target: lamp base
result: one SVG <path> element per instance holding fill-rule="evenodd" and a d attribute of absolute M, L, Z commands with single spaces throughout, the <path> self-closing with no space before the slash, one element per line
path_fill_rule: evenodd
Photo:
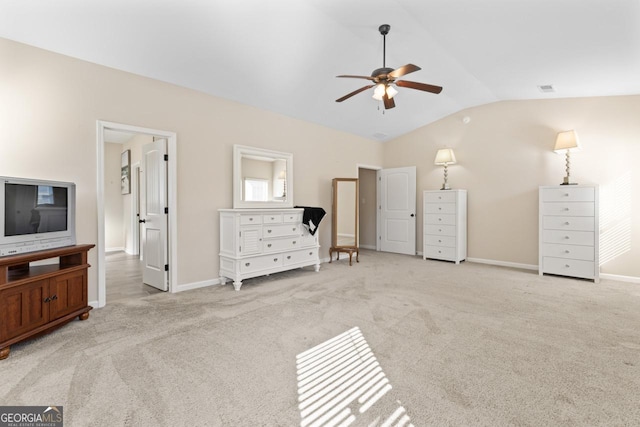
<path fill-rule="evenodd" d="M 451 190 L 451 188 L 448 184 L 444 183 L 446 184 L 443 184 L 441 189 L 439 190 Z"/>
<path fill-rule="evenodd" d="M 572 182 L 570 182 L 570 180 L 568 176 L 565 176 L 563 181 L 564 182 L 559 185 L 578 185 L 578 183 Z"/>

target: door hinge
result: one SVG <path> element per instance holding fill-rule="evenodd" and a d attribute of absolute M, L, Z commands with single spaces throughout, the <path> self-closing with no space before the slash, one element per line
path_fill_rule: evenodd
<path fill-rule="evenodd" d="M 169 208 L 167 207 L 164 208 L 164 213 L 167 214 L 169 213 Z"/>
<path fill-rule="evenodd" d="M 170 265 L 166 264 L 164 266 L 164 271 L 169 271 L 169 266 Z"/>
<path fill-rule="evenodd" d="M 164 154 L 164 161 L 168 161 L 168 154 Z"/>

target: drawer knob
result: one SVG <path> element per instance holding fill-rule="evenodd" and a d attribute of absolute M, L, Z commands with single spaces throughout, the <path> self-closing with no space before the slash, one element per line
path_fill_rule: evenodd
<path fill-rule="evenodd" d="M 253 221 L 253 218 L 251 217 L 250 216 L 249 221 Z"/>
<path fill-rule="evenodd" d="M 443 220 L 441 219 L 443 218 L 438 218 L 439 221 Z"/>
<path fill-rule="evenodd" d="M 566 238 L 567 240 L 571 238 L 569 236 L 565 236 L 565 240 Z"/>
<path fill-rule="evenodd" d="M 565 250 L 565 253 L 568 254 L 571 252 L 569 250 Z"/>
<path fill-rule="evenodd" d="M 272 244 L 270 243 L 266 246 L 269 248 L 271 248 Z"/>
<path fill-rule="evenodd" d="M 290 260 L 291 258 L 290 254 L 288 257 L 287 255 L 287 259 Z"/>
<path fill-rule="evenodd" d="M 441 250 L 438 250 L 439 255 L 441 252 Z"/>
<path fill-rule="evenodd" d="M 570 268 L 570 265 L 569 264 L 565 264 L 566 269 L 567 268 Z"/>
<path fill-rule="evenodd" d="M 295 244 L 298 242 L 294 241 L 291 243 L 295 245 Z"/>
<path fill-rule="evenodd" d="M 564 196 L 567 197 L 569 196 L 569 193 L 565 193 Z"/>
<path fill-rule="evenodd" d="M 250 263 L 248 262 L 244 264 L 246 265 L 244 266 L 249 267 L 250 265 Z"/>
<path fill-rule="evenodd" d="M 439 240 L 437 241 L 440 243 L 443 241 Z"/>
<path fill-rule="evenodd" d="M 564 208 L 565 211 L 569 211 L 570 209 L 567 207 Z"/>
<path fill-rule="evenodd" d="M 278 258 L 274 258 L 273 261 L 276 262 L 278 261 Z"/>
<path fill-rule="evenodd" d="M 440 229 L 437 231 L 441 232 L 443 230 Z"/>
<path fill-rule="evenodd" d="M 295 227 L 291 230 L 295 232 L 296 231 L 296 227 Z"/>
<path fill-rule="evenodd" d="M 565 221 L 565 225 L 569 225 L 571 224 L 567 221 L 566 223 Z"/>
<path fill-rule="evenodd" d="M 268 229 L 267 232 L 270 233 L 273 231 L 270 229 Z"/>
<path fill-rule="evenodd" d="M 438 210 L 442 210 L 441 206 L 440 208 L 439 206 Z"/>
<path fill-rule="evenodd" d="M 314 252 L 309 252 L 310 257 L 313 253 Z"/>
<path fill-rule="evenodd" d="M 272 217 L 271 216 L 271 220 L 274 220 L 276 218 Z"/>

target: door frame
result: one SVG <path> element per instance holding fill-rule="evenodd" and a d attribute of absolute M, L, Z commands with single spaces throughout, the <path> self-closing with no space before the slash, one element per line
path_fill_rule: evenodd
<path fill-rule="evenodd" d="M 104 246 L 105 238 L 104 191 L 105 173 L 105 151 L 104 130 L 112 130 L 151 135 L 167 138 L 168 163 L 167 168 L 167 192 L 169 213 L 167 234 L 168 238 L 168 260 L 170 268 L 168 277 L 169 283 L 169 293 L 177 292 L 178 263 L 176 234 L 177 230 L 177 134 L 173 132 L 123 124 L 119 123 L 97 120 L 96 124 L 97 156 L 97 200 L 98 234 L 97 242 L 98 260 L 97 270 L 98 278 L 98 307 L 104 307 L 106 303 L 106 283 L 105 250 Z"/>
<path fill-rule="evenodd" d="M 376 178 L 376 251 L 380 251 L 380 234 L 381 236 L 380 227 L 380 182 Z M 369 165 L 357 163 L 356 166 L 356 177 L 359 177 L 359 170 L 362 169 L 374 170 L 376 172 L 383 169 L 383 167 L 374 165 Z M 359 231 L 360 234 L 360 228 Z"/>

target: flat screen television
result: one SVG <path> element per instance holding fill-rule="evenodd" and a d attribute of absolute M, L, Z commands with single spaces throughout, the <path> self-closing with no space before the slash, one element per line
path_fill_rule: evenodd
<path fill-rule="evenodd" d="M 75 183 L 22 178 L 0 177 L 0 256 L 14 255 L 23 253 L 74 245 L 76 244 L 75 225 Z"/>

